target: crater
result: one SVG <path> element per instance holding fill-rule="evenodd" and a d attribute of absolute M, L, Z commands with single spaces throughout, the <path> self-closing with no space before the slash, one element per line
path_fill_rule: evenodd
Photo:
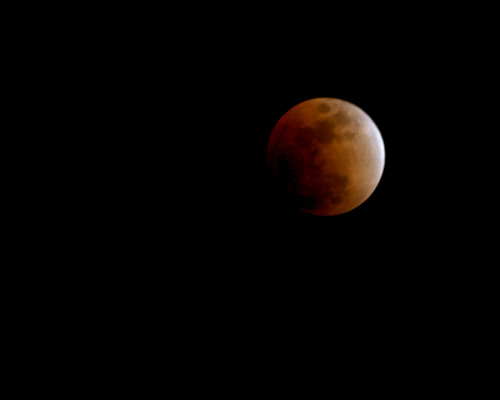
<path fill-rule="evenodd" d="M 324 103 L 323 103 L 318 106 L 317 111 L 320 113 L 328 113 L 331 109 L 331 108 L 328 104 Z"/>
<path fill-rule="evenodd" d="M 332 188 L 337 189 L 342 189 L 346 187 L 348 183 L 349 179 L 348 176 L 333 172 L 333 173 L 328 174 L 327 178 Z"/>
<path fill-rule="evenodd" d="M 352 120 L 348 115 L 346 112 L 341 110 L 342 111 L 338 111 L 333 117 L 334 118 L 336 123 L 340 126 L 343 126 L 348 124 L 352 122 Z"/>
<path fill-rule="evenodd" d="M 355 130 L 346 130 L 344 133 L 344 135 L 345 139 L 349 140 L 353 140 L 356 136 L 357 135 L 357 131 Z"/>
<path fill-rule="evenodd" d="M 333 118 L 329 118 L 323 121 L 319 121 L 317 124 L 317 132 L 316 136 L 318 141 L 324 144 L 327 144 L 331 142 L 338 136 L 336 130 L 337 125 Z"/>

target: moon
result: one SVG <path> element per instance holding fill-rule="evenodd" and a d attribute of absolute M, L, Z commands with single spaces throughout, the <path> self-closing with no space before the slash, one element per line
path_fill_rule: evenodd
<path fill-rule="evenodd" d="M 359 206 L 370 197 L 380 182 L 385 164 L 385 147 L 380 131 L 371 118 L 358 106 L 341 99 L 324 97 L 307 100 L 293 107 L 278 120 L 269 138 L 267 149 L 267 164 L 278 184 L 287 194 L 293 204 L 306 213 L 323 216 L 339 215 L 350 211 Z"/>

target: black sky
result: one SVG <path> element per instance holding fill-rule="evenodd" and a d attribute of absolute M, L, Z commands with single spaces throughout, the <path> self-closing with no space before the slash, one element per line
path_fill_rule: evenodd
<path fill-rule="evenodd" d="M 129 191 L 144 242 L 149 248 L 176 241 L 187 256 L 205 260 L 195 268 L 199 272 L 212 262 L 222 266 L 224 273 L 249 274 L 249 283 L 288 275 L 329 283 L 336 274 L 347 274 L 352 285 L 361 277 L 367 285 L 372 278 L 381 283 L 406 285 L 449 277 L 449 259 L 477 256 L 469 245 L 479 218 L 468 206 L 478 198 L 477 177 L 467 165 L 478 165 L 477 140 L 471 140 L 470 128 L 477 123 L 477 99 L 484 81 L 481 77 L 481 47 L 469 45 L 467 31 L 456 26 L 441 24 L 437 13 L 427 19 L 423 13 L 395 16 L 379 10 L 384 18 L 373 18 L 366 12 L 331 19 L 289 18 L 279 13 L 246 20 L 234 18 L 219 24 L 207 22 L 189 35 L 170 30 L 161 36 L 163 24 L 149 26 L 147 33 L 152 40 L 139 43 L 135 87 L 119 85 L 137 109 L 121 114 L 128 123 L 126 131 L 132 153 L 124 156 L 134 179 Z M 380 129 L 386 148 L 386 165 L 378 188 L 364 204 L 347 214 L 331 217 L 315 217 L 287 207 L 270 181 L 265 160 L 268 140 L 276 121 L 294 105 L 314 97 L 336 97 L 352 102 L 367 112 Z M 431 270 L 436 263 L 444 267 Z"/>

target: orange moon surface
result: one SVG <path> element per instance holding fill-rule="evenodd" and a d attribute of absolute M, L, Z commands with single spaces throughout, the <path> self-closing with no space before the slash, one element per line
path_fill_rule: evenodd
<path fill-rule="evenodd" d="M 317 215 L 328 216 L 346 213 L 358 207 L 370 197 L 380 182 L 385 163 L 385 147 L 380 131 L 370 117 L 362 109 L 351 103 L 337 98 L 314 98 L 298 104 L 285 113 L 276 124 L 269 139 L 267 150 L 267 164 L 280 187 L 285 190 L 293 204 L 305 212 Z"/>

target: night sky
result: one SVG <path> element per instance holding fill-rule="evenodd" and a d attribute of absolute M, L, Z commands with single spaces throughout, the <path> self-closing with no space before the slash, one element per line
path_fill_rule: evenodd
<path fill-rule="evenodd" d="M 13 214 L 19 230 L 39 244 L 14 240 L 19 243 L 18 263 L 31 254 L 35 260 L 20 268 L 22 289 L 6 299 L 14 303 L 23 298 L 30 278 L 41 294 L 29 299 L 29 309 L 40 307 L 40 325 L 23 311 L 18 316 L 30 323 L 30 344 L 39 332 L 70 339 L 69 350 L 99 343 L 96 359 L 114 357 L 128 369 L 135 352 L 166 362 L 168 382 L 177 380 L 170 370 L 183 375 L 187 382 L 181 389 L 200 388 L 204 393 L 213 390 L 195 376 L 195 372 L 225 390 L 233 382 L 245 393 L 262 382 L 286 386 L 276 376 L 293 377 L 282 364 L 296 372 L 322 370 L 318 380 L 337 383 L 335 367 L 353 379 L 349 392 L 363 385 L 373 393 L 378 387 L 356 374 L 356 368 L 383 373 L 384 394 L 398 381 L 413 391 L 427 381 L 442 380 L 449 361 L 459 369 L 465 364 L 475 369 L 489 362 L 463 360 L 464 348 L 491 358 L 490 349 L 480 349 L 498 314 L 497 248 L 498 124 L 498 43 L 491 44 L 497 13 L 483 8 L 474 16 L 473 5 L 331 3 L 330 8 L 303 2 L 274 7 L 255 3 L 205 4 L 109 5 L 107 10 L 49 12 L 67 28 L 35 15 L 43 26 L 26 35 L 29 46 L 15 46 L 29 58 L 22 61 L 24 77 L 5 76 L 9 83 L 29 82 L 16 91 L 39 111 L 20 108 L 19 125 L 13 135 L 21 139 L 20 154 L 6 169 L 26 167 L 26 178 L 16 179 L 19 187 L 28 188 L 20 211 Z M 385 144 L 385 167 L 378 187 L 363 204 L 346 214 L 324 217 L 307 214 L 290 206 L 271 178 L 266 163 L 267 144 L 273 128 L 282 115 L 300 102 L 319 97 L 340 98 L 361 107 L 376 123 Z M 62 305 L 68 308 L 54 315 L 63 328 L 58 332 L 46 317 Z M 55 305 L 46 307 L 42 300 L 52 296 Z M 49 29 L 54 33 L 48 39 L 42 33 Z M 73 332 L 84 333 L 75 342 Z M 34 122 L 25 130 L 23 121 Z M 141 361 L 133 365 L 157 365 Z"/>
<path fill-rule="evenodd" d="M 160 249 L 171 245 L 182 250 L 184 266 L 167 269 L 197 279 L 198 284 L 246 292 L 255 287 L 269 295 L 285 290 L 293 292 L 292 300 L 300 293 L 343 293 L 358 299 L 381 299 L 381 293 L 391 293 L 385 298 L 395 304 L 404 296 L 412 296 L 418 303 L 426 298 L 415 294 L 422 288 L 433 294 L 453 280 L 466 279 L 468 271 L 451 261 L 482 257 L 472 240 L 482 219 L 470 206 L 483 198 L 478 175 L 467 166 L 481 163 L 477 150 L 481 140 L 470 140 L 478 122 L 477 88 L 482 84 L 480 71 L 467 68 L 477 62 L 478 48 L 467 44 L 465 30 L 459 38 L 442 31 L 438 19 L 426 20 L 425 30 L 418 20 L 373 20 L 365 12 L 365 19 L 339 25 L 337 21 L 291 20 L 279 15 L 239 26 L 239 18 L 209 28 L 181 43 L 174 34 L 147 47 L 141 42 L 142 53 L 155 55 L 151 62 L 145 62 L 138 87 L 149 95 L 134 98 L 145 109 L 130 135 L 133 149 L 141 172 L 135 178 L 139 189 L 132 193 L 144 207 L 134 208 L 144 228 L 139 229 L 147 248 Z M 344 99 L 362 108 L 378 126 L 385 144 L 386 164 L 378 187 L 367 201 L 347 214 L 329 217 L 312 216 L 289 207 L 272 183 L 266 163 L 267 142 L 276 122 L 287 110 L 301 102 L 318 96 Z"/>

